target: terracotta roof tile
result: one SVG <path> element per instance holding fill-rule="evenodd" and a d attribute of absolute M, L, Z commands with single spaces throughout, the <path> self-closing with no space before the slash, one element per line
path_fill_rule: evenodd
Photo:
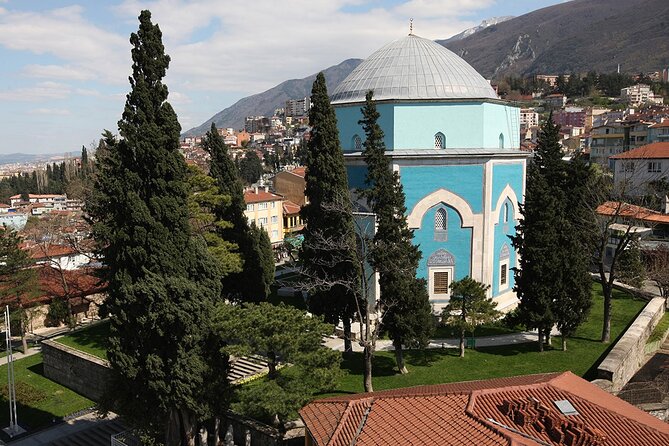
<path fill-rule="evenodd" d="M 244 192 L 244 200 L 246 204 L 253 203 L 283 200 L 282 199 L 284 198 L 280 195 L 269 192 L 265 192 L 264 190 L 259 190 L 256 192 L 253 190 L 248 190 Z"/>
<path fill-rule="evenodd" d="M 283 213 L 288 215 L 293 214 L 297 214 L 300 212 L 301 208 L 299 205 L 289 200 L 287 200 L 283 202 Z"/>
<path fill-rule="evenodd" d="M 648 144 L 610 157 L 610 159 L 658 159 L 669 158 L 669 142 L 656 142 L 654 143 Z"/>
<path fill-rule="evenodd" d="M 649 415 L 569 372 L 556 373 L 417 387 L 333 398 L 312 402 L 299 412 L 318 446 L 355 445 L 359 446 L 402 445 L 522 445 L 657 446 L 669 444 L 669 425 Z M 554 402 L 560 400 L 568 400 L 575 406 L 578 415 L 563 415 Z"/>
<path fill-rule="evenodd" d="M 613 216 L 655 223 L 669 224 L 669 214 L 662 213 L 649 209 L 635 205 L 612 201 L 608 201 L 597 207 L 596 212 L 601 215 Z"/>

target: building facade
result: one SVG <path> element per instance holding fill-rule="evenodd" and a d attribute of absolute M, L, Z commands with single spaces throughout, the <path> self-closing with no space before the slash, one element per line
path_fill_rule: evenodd
<path fill-rule="evenodd" d="M 450 282 L 469 276 L 490 286 L 490 293 L 500 309 L 511 308 L 517 301 L 513 288 L 513 276 L 510 269 L 518 264 L 508 236 L 514 235 L 525 186 L 526 153 L 520 151 L 520 110 L 499 99 L 487 81 L 457 55 L 432 41 L 411 34 L 381 48 L 356 68 L 333 92 L 332 101 L 336 111 L 340 138 L 346 162 L 350 188 L 354 191 L 365 187 L 366 168 L 361 154 L 364 132 L 358 123 L 367 90 L 373 90 L 388 156 L 400 177 L 406 197 L 407 221 L 423 254 L 417 274 L 426 279 L 433 310 L 438 313 L 450 300 Z M 367 210 L 362 199 L 358 204 L 363 212 Z"/>
<path fill-rule="evenodd" d="M 279 246 L 283 241 L 284 232 L 283 225 L 283 209 L 282 204 L 284 200 L 282 196 L 269 192 L 267 188 L 259 188 L 244 191 L 244 198 L 246 205 L 246 209 L 245 214 L 250 224 L 253 223 L 257 226 L 264 229 L 267 233 L 273 246 Z"/>

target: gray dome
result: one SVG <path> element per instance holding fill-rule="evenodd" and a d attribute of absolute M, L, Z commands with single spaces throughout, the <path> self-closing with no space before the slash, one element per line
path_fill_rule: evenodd
<path fill-rule="evenodd" d="M 351 103 L 364 101 L 367 90 L 374 90 L 374 100 L 475 99 L 496 99 L 497 97 L 489 82 L 464 60 L 446 48 L 430 40 L 410 34 L 379 49 L 352 71 L 335 89 L 331 98 L 333 104 Z"/>

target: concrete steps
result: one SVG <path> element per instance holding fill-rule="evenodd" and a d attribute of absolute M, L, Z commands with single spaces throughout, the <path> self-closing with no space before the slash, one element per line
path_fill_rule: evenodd
<path fill-rule="evenodd" d="M 228 378 L 233 384 L 240 381 L 268 371 L 267 361 L 260 357 L 252 356 L 247 357 L 233 358 L 232 367 L 228 374 Z"/>
<path fill-rule="evenodd" d="M 115 420 L 98 423 L 91 427 L 75 433 L 66 437 L 50 442 L 48 446 L 109 446 L 111 436 L 124 431 L 127 429 L 122 423 Z"/>

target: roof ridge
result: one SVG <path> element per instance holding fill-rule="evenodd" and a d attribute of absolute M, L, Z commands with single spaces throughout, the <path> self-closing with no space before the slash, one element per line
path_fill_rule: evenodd
<path fill-rule="evenodd" d="M 336 428 L 328 440 L 325 446 L 334 446 L 336 440 L 338 436 L 344 428 L 345 424 L 345 419 L 350 416 L 351 412 L 353 411 L 354 407 L 371 401 L 370 408 L 375 400 L 372 396 L 367 398 L 359 399 L 349 401 L 345 410 L 340 419 Z M 356 439 L 358 434 L 353 437 Z M 362 418 L 366 420 L 366 416 Z M 364 425 L 359 427 L 364 427 Z"/>

